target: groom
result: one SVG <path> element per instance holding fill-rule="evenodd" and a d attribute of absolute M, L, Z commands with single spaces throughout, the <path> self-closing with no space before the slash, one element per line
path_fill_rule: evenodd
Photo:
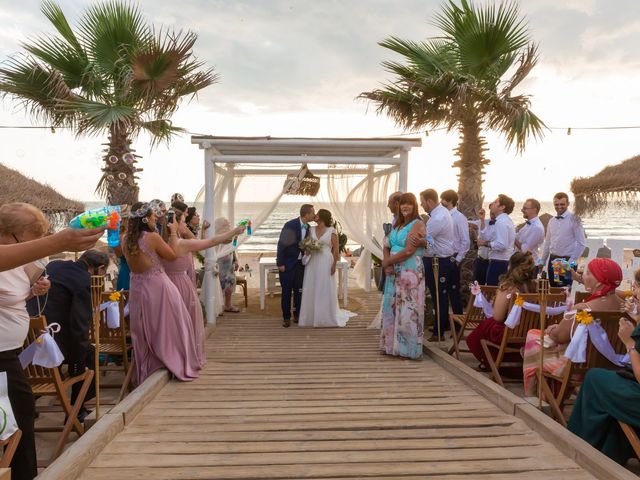
<path fill-rule="evenodd" d="M 287 222 L 282 229 L 278 240 L 276 261 L 279 271 L 279 275 L 282 291 L 281 305 L 283 316 L 283 327 L 289 327 L 291 316 L 291 295 L 293 292 L 294 304 L 294 322 L 297 323 L 300 309 L 302 288 L 304 273 L 304 267 L 302 263 L 303 252 L 299 249 L 299 244 L 309 233 L 309 222 L 315 219 L 314 205 L 306 204 L 300 208 L 300 217 Z"/>

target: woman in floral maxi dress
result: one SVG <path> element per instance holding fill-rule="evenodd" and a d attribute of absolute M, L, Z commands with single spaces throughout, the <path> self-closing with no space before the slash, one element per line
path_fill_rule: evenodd
<path fill-rule="evenodd" d="M 413 194 L 405 193 L 400 198 L 396 222 L 386 241 L 383 264 L 387 276 L 384 290 L 380 347 L 385 354 L 416 359 L 421 358 L 424 327 L 424 304 L 425 294 L 424 273 L 422 260 L 423 248 L 414 248 L 408 240 L 411 237 L 425 237 L 425 226 L 419 217 L 417 201 Z"/>

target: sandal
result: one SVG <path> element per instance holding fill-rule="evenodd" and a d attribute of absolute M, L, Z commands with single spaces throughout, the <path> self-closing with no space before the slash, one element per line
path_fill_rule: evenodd
<path fill-rule="evenodd" d="M 236 313 L 239 313 L 240 311 L 240 309 L 236 307 L 228 307 L 230 308 L 226 308 L 225 307 L 224 312 Z"/>

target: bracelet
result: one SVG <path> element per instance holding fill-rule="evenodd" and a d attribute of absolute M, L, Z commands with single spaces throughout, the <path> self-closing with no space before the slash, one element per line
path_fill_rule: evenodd
<path fill-rule="evenodd" d="M 631 347 L 627 347 L 627 354 L 629 354 L 633 351 L 639 352 L 638 351 L 635 345 Z"/>

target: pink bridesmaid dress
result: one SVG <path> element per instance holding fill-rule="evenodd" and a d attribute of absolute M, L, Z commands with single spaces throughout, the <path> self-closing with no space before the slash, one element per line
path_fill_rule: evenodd
<path fill-rule="evenodd" d="M 152 265 L 148 270 L 142 273 L 131 272 L 130 297 L 130 309 L 131 333 L 134 350 L 137 383 L 140 384 L 155 371 L 165 367 L 180 381 L 191 381 L 198 377 L 201 364 L 192 321 L 179 291 L 167 275 L 157 254 L 148 247 L 144 240 L 148 232 L 143 232 L 139 240 L 139 248 L 150 260 Z"/>

